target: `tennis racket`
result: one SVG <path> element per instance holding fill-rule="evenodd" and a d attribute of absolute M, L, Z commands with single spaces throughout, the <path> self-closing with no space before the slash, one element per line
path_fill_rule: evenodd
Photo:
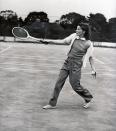
<path fill-rule="evenodd" d="M 24 39 L 26 40 L 27 39 L 32 39 L 37 41 L 41 41 L 39 40 L 41 39 L 30 36 L 27 30 L 21 27 L 14 27 L 12 30 L 12 35 L 13 33 L 14 37 L 21 39 L 25 40 Z"/>

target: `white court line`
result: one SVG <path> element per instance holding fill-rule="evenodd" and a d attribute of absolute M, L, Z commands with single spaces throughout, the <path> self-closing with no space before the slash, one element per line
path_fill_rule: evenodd
<path fill-rule="evenodd" d="M 16 59 L 20 58 L 25 59 L 37 59 L 42 60 L 42 61 L 51 59 L 57 61 L 63 61 L 67 58 L 64 57 L 64 59 L 56 59 L 56 57 L 48 57 L 44 58 L 37 56 L 29 56 L 23 55 L 19 55 L 17 56 L 13 57 L 15 56 L 11 56 L 8 58 L 15 58 L 13 59 L 17 58 Z M 102 64 L 106 65 L 104 62 L 94 57 L 94 60 L 97 61 Z M 1 55 L 1 57 L 5 57 L 5 55 Z M 7 56 L 6 56 L 7 58 L 9 57 Z"/>
<path fill-rule="evenodd" d="M 106 64 L 102 61 L 96 58 L 93 58 L 100 63 L 105 65 Z"/>
<path fill-rule="evenodd" d="M 101 64 L 105 66 L 104 67 L 108 70 L 112 70 L 112 68 L 110 67 L 104 62 L 96 58 L 93 58 Z"/>
<path fill-rule="evenodd" d="M 56 62 L 59 62 L 57 61 L 62 62 L 65 60 L 61 59 L 63 60 L 59 59 L 60 60 L 50 57 L 52 58 L 42 58 L 38 56 L 32 56 L 28 57 L 30 56 L 24 57 L 24 55 L 19 55 L 21 56 L 16 57 L 18 56 L 7 56 L 7 58 L 14 59 L 22 58 L 24 60 L 30 60 L 37 59 L 36 63 L 37 62 L 40 62 L 36 64 L 38 65 L 34 65 L 30 63 L 31 64 L 27 63 L 29 64 L 25 64 L 19 63 L 15 61 L 15 63 L 7 63 L 9 62 L 5 63 L 0 63 L 2 65 L 16 65 L 30 67 L 32 66 L 37 67 L 42 66 L 38 64 L 45 61 L 49 61 L 49 59 L 51 59 Z M 112 72 L 114 71 L 115 73 L 116 70 L 113 69 L 109 67 L 103 62 L 97 59 L 96 60 L 105 65 L 105 68 L 103 69 L 99 69 L 101 68 L 97 69 L 96 67 L 96 71 L 109 71 L 107 72 L 111 71 L 109 72 L 113 71 Z M 5 57 L 3 57 L 7 55 L 1 55 L 0 57 L 6 58 Z M 47 67 L 48 63 L 46 64 L 47 63 L 43 63 L 45 67 L 45 64 Z M 57 66 L 53 66 L 51 67 L 55 67 Z M 51 65 L 51 63 L 48 64 Z"/>
<path fill-rule="evenodd" d="M 65 57 L 64 59 L 57 59 L 54 57 L 50 57 L 44 58 L 37 56 L 28 56 L 24 55 L 21 55 L 17 56 L 8 56 L 10 57 L 6 56 L 6 57 L 12 59 L 12 58 L 16 59 L 20 58 L 25 59 L 34 59 L 43 60 L 41 61 L 47 60 L 47 62 L 50 58 L 51 59 L 55 61 L 65 61 Z M 95 60 L 102 64 L 106 65 L 104 62 L 96 58 L 94 58 Z M 5 55 L 1 55 L 1 57 L 5 57 Z"/>
<path fill-rule="evenodd" d="M 116 70 L 114 69 L 106 70 L 108 69 L 96 69 L 96 71 L 104 71 L 111 72 L 115 72 Z"/>
<path fill-rule="evenodd" d="M 15 56 L 11 57 L 13 56 L 9 57 L 10 59 L 14 58 L 19 59 L 17 58 L 28 59 L 35 59 L 43 61 L 47 60 L 48 62 L 48 59 L 52 59 L 53 61 L 61 61 L 62 62 L 66 59 L 61 59 L 59 60 L 54 58 L 56 57 L 49 57 L 51 58 L 47 57 L 49 58 L 43 58 L 36 56 L 29 56 L 25 57 L 25 55 L 20 55 L 17 57 L 18 56 L 13 57 Z M 107 68 L 108 70 L 112 70 L 111 69 L 108 65 L 107 67 L 107 64 L 106 64 L 102 61 L 96 58 L 94 58 L 95 60 L 99 62 L 99 63 L 104 65 L 106 69 Z M 9 47 L 1 51 L 0 54 L 1 54 L 6 51 L 10 49 L 11 47 L 10 45 Z M 1 57 L 4 57 L 6 55 L 1 55 Z M 8 56 L 7 57 L 8 59 Z M 53 59 L 54 59 L 55 60 L 53 60 Z"/>
<path fill-rule="evenodd" d="M 5 63 L 0 63 L 1 66 L 23 66 L 27 68 L 34 67 L 43 67 L 44 66 L 48 68 L 48 67 L 55 68 L 53 67 L 57 68 L 57 66 L 50 63 L 49 63 L 45 64 L 47 63 L 42 63 L 42 65 L 38 64 L 40 63 L 35 64 L 31 64 L 29 63 L 25 64 L 19 63 L 7 63 L 3 64 Z M 0 68 L 1 68 L 1 67 L 0 66 Z"/>
<path fill-rule="evenodd" d="M 44 70 L 44 73 L 51 73 L 58 74 L 59 70 L 58 71 L 52 70 L 38 69 L 33 69 L 19 68 L 11 68 L 7 67 L 9 68 L 1 67 L 0 68 L 1 69 L 11 71 L 22 71 L 30 73 L 40 73 L 42 70 L 42 74 Z M 97 77 L 102 76 L 107 76 L 115 78 L 116 76 L 115 74 L 109 73 L 98 73 Z M 86 73 L 82 73 L 82 75 L 91 75 L 91 73 L 89 72 L 84 72 Z"/>
<path fill-rule="evenodd" d="M 6 51 L 10 49 L 11 47 L 10 45 L 9 47 L 4 49 L 1 51 L 0 50 L 0 54 L 1 54 Z"/>
<path fill-rule="evenodd" d="M 48 67 L 48 65 L 51 67 L 55 67 L 58 68 L 58 66 L 54 65 L 56 64 L 46 63 L 42 63 L 42 65 L 39 63 L 41 62 L 34 64 L 29 63 L 25 64 L 16 62 L 18 63 L 1 63 L 0 61 L 0 65 L 5 66 L 10 66 L 8 65 L 12 66 L 10 65 L 15 66 L 20 66 L 18 67 L 23 66 L 27 68 L 34 67 L 43 67 L 43 65 L 47 67 Z M 100 71 L 104 72 L 102 71 L 112 72 L 116 72 L 116 70 L 111 68 L 112 69 L 107 70 L 109 69 L 104 69 L 98 68 L 100 69 L 96 69 L 96 72 L 100 72 L 98 71 L 102 72 Z M 0 68 L 2 68 L 1 66 Z M 50 65 L 51 65 L 52 66 L 50 66 Z M 59 69 L 60 69 L 61 68 L 59 68 Z"/>
<path fill-rule="evenodd" d="M 58 72 L 53 70 L 37 69 L 33 69 L 21 68 L 13 68 L 15 67 L 11 68 L 12 67 L 8 68 L 10 67 L 4 68 L 6 67 L 0 67 L 0 69 L 12 71 L 24 71 L 28 72 L 37 73 L 41 71 L 48 72 Z"/>
<path fill-rule="evenodd" d="M 57 59 L 54 57 L 48 57 L 44 58 L 37 56 L 28 56 L 24 55 L 26 56 L 22 55 L 18 56 L 13 56 L 1 55 L 0 57 L 14 59 L 19 59 L 28 60 L 32 60 L 36 59 L 42 61 L 51 61 L 49 60 L 55 61 L 59 61 L 60 62 L 61 61 L 62 62 L 66 59 Z"/>

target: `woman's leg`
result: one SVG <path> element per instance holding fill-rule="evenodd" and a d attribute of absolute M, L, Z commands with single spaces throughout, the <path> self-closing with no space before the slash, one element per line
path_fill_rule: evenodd
<path fill-rule="evenodd" d="M 69 80 L 71 85 L 75 92 L 79 94 L 80 96 L 84 98 L 85 102 L 87 102 L 91 101 L 91 100 L 93 97 L 91 94 L 87 89 L 83 88 L 81 84 L 80 85 L 81 71 L 81 65 L 78 61 L 75 65 L 75 63 L 72 64 L 72 68 L 70 69 L 69 76 Z"/>
<path fill-rule="evenodd" d="M 61 90 L 62 89 L 67 77 L 68 77 L 68 72 L 70 71 L 63 69 L 61 69 L 59 76 L 55 85 L 55 86 L 52 97 L 49 102 L 50 105 L 52 106 L 56 106 L 57 101 L 59 94 Z"/>
<path fill-rule="evenodd" d="M 62 89 L 67 77 L 68 77 L 69 73 L 69 69 L 68 62 L 66 59 L 60 71 L 59 76 L 55 85 L 55 87 L 51 98 L 48 105 L 44 106 L 43 109 L 47 109 L 54 108 L 56 106 L 59 94 L 61 90 Z"/>

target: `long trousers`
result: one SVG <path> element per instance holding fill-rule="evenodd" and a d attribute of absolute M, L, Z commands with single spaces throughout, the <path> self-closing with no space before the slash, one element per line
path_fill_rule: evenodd
<path fill-rule="evenodd" d="M 82 60 L 78 59 L 71 58 L 67 58 L 64 63 L 60 71 L 59 76 L 55 85 L 55 87 L 51 98 L 49 102 L 50 105 L 55 106 L 56 106 L 59 94 L 60 94 L 61 89 L 62 89 L 65 82 L 68 76 L 69 76 L 69 81 L 74 91 L 78 94 L 87 102 L 89 102 L 93 97 L 89 91 L 87 89 L 83 88 L 83 87 L 80 83 L 81 76 Z"/>

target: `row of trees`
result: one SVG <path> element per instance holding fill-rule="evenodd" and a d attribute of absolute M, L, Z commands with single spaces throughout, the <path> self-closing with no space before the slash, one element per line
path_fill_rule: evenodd
<path fill-rule="evenodd" d="M 14 26 L 21 26 L 25 27 L 28 31 L 30 31 L 33 36 L 37 37 L 56 38 L 61 38 L 66 36 L 73 32 L 78 24 L 81 22 L 87 22 L 90 24 L 92 33 L 91 38 L 92 40 L 97 41 L 110 41 L 110 34 L 109 36 L 110 29 L 109 22 L 108 22 L 103 14 L 99 13 L 94 14 L 90 13 L 88 17 L 86 17 L 77 13 L 73 12 L 63 15 L 62 15 L 60 19 L 55 21 L 52 23 L 49 22 L 48 14 L 42 11 L 38 12 L 30 12 L 24 20 L 11 10 L 0 11 L 0 35 L 5 36 L 10 36 L 12 35 L 11 31 Z M 37 35 L 38 33 L 42 35 L 39 36 Z"/>

